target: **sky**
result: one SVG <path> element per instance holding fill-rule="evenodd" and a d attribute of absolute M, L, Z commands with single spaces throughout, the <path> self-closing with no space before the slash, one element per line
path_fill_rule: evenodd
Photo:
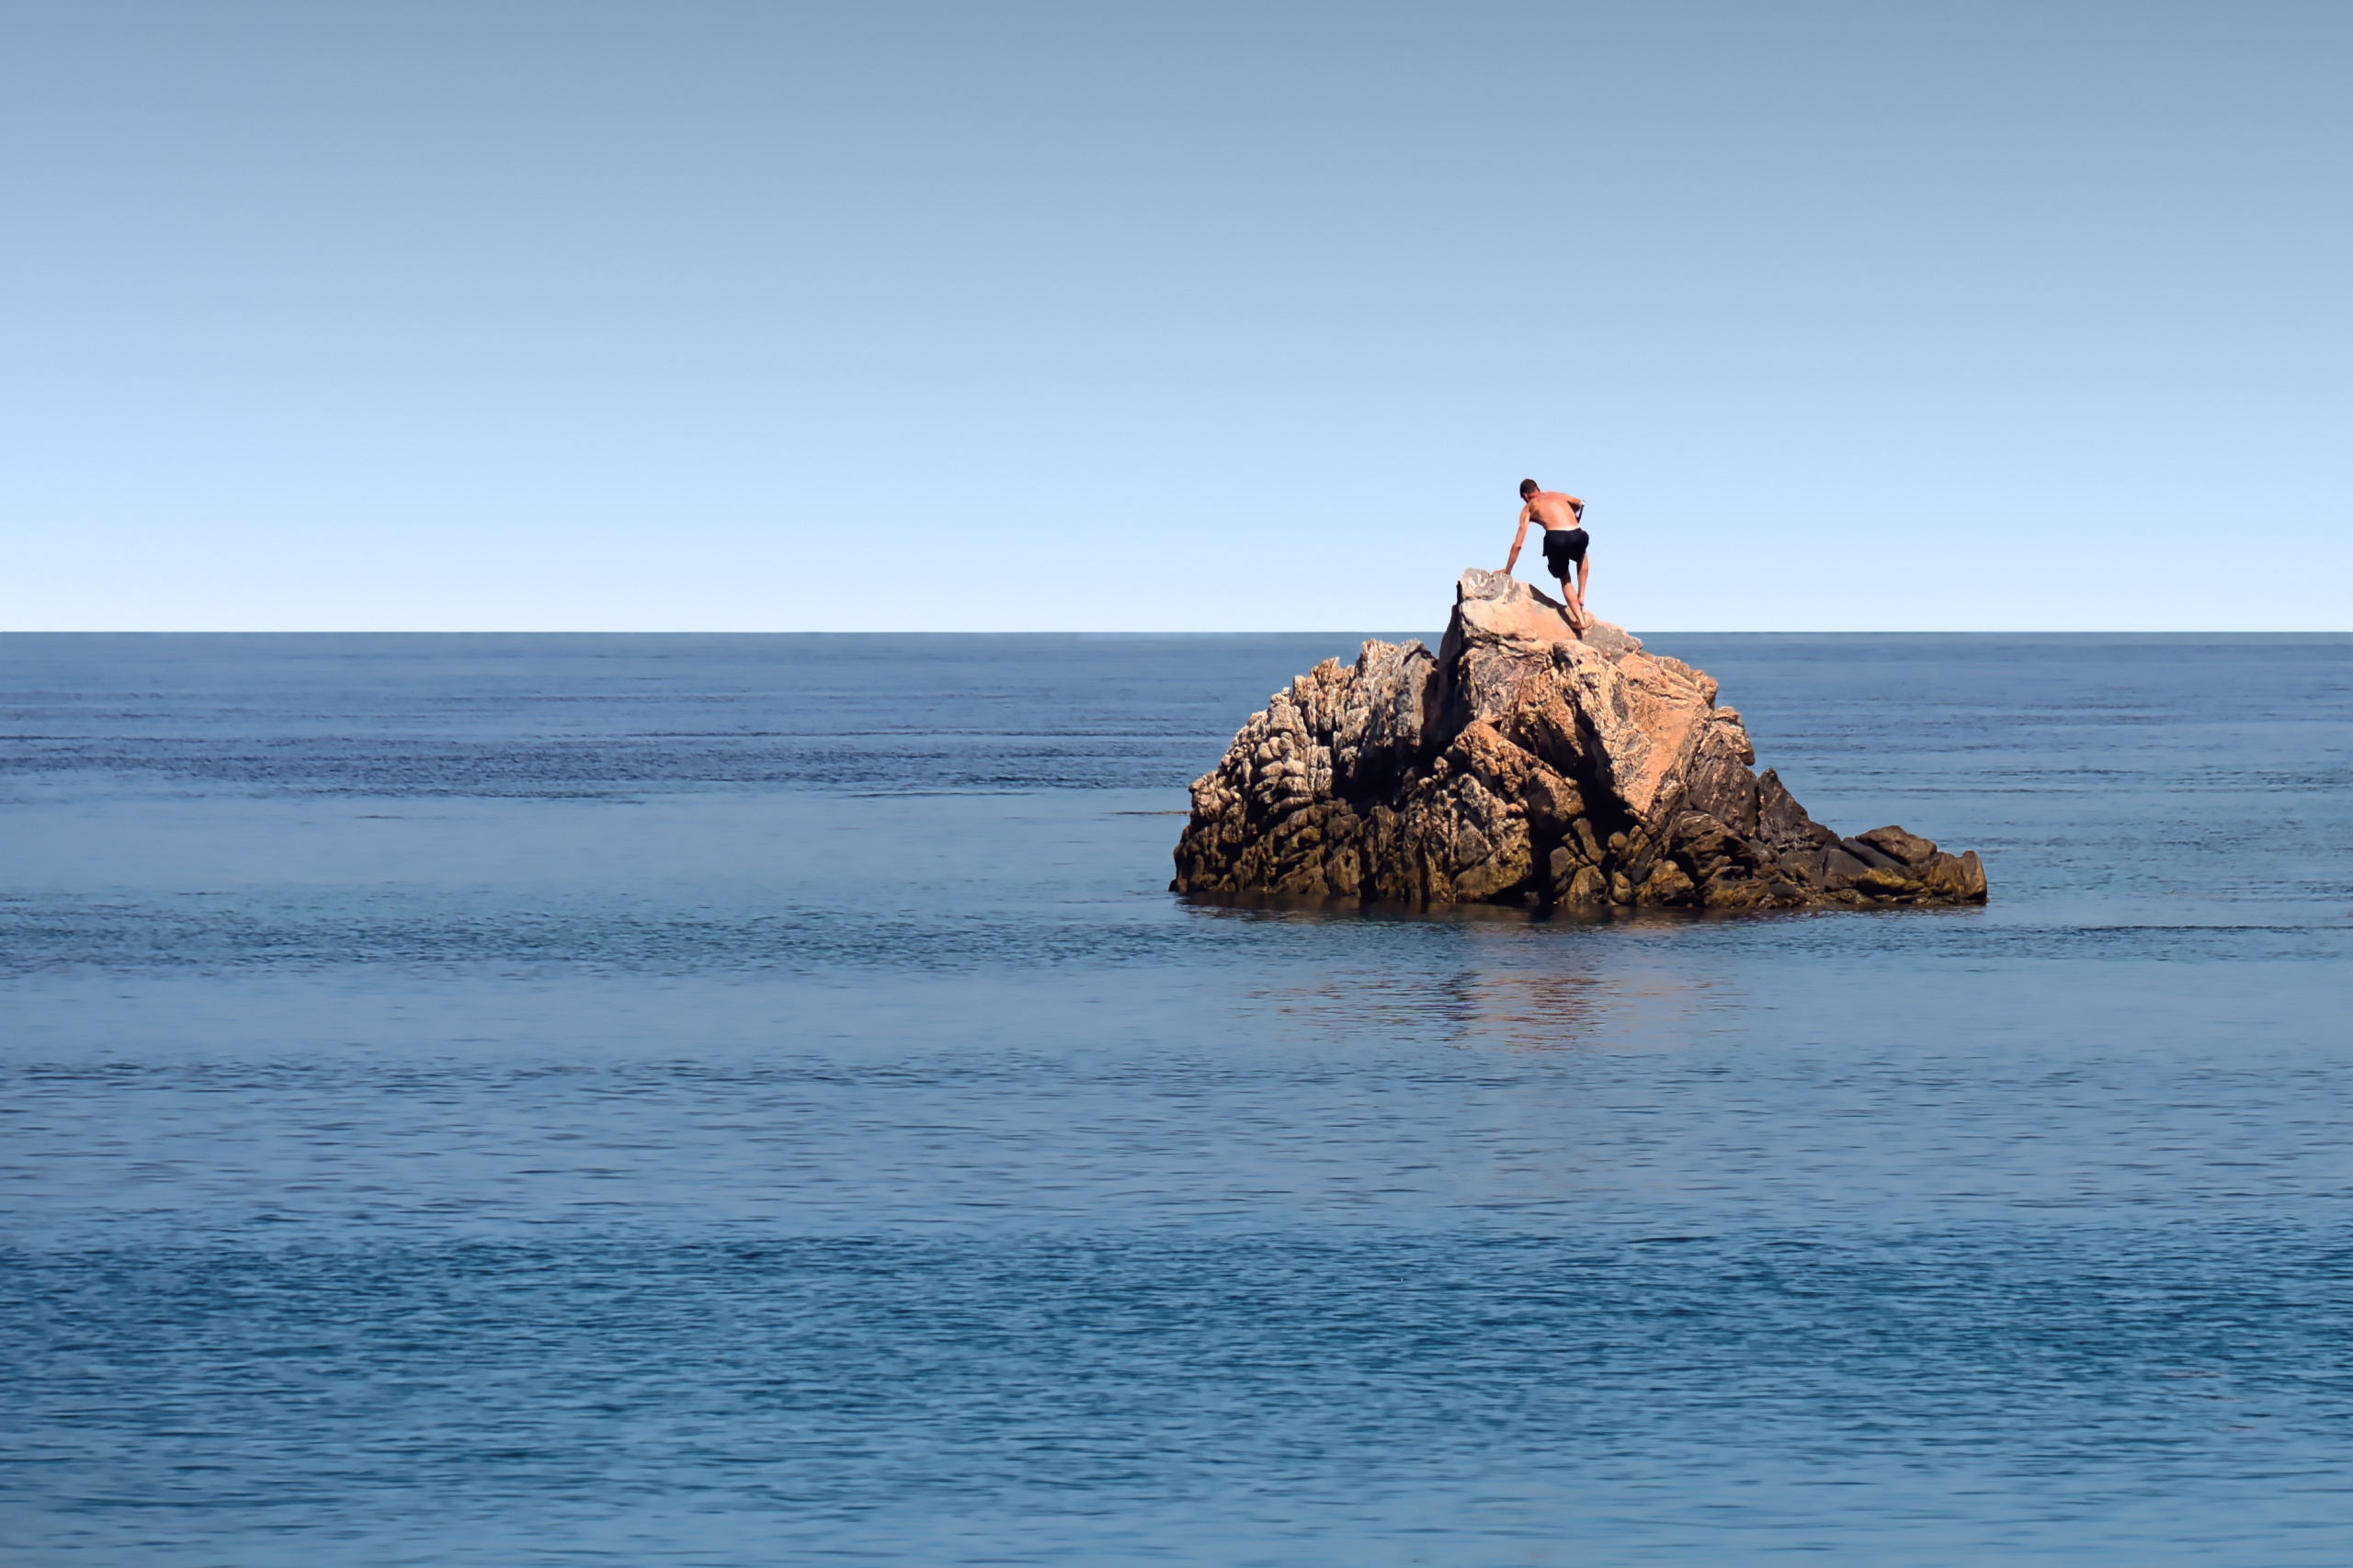
<path fill-rule="evenodd" d="M 0 630 L 1220 631 L 1435 629 L 1463 566 L 1503 564 L 1524 476 L 1586 499 L 1596 612 L 1640 630 L 2353 630 L 2353 6 L 1084 5 L 0 5 Z"/>

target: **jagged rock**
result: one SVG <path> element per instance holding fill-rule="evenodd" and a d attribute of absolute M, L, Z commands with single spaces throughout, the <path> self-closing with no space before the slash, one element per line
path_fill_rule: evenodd
<path fill-rule="evenodd" d="M 1859 842 L 1870 846 L 1905 866 L 1916 867 L 1925 863 L 1938 851 L 1932 842 L 1914 835 L 1896 826 L 1885 826 L 1855 835 Z"/>
<path fill-rule="evenodd" d="M 1871 844 L 1859 838 L 1846 838 L 1838 841 L 1838 848 L 1868 868 L 1900 875 L 1904 869 L 1904 863 Z"/>
<path fill-rule="evenodd" d="M 1454 616 L 1435 656 L 1422 643 L 1367 642 L 1353 666 L 1330 659 L 1295 679 L 1244 726 L 1216 770 L 1193 784 L 1191 817 L 1175 853 L 1178 892 L 1264 892 L 1421 903 L 1530 902 L 1589 909 L 1630 905 L 1733 910 L 1978 902 L 1987 896 L 1983 863 L 1891 825 L 1846 839 L 1812 820 L 1772 771 L 1752 772 L 1756 756 L 1737 710 L 1716 705 L 1716 682 L 1603 621 L 1574 634 L 1560 606 L 1509 575 L 1472 569 L 1459 580 Z"/>

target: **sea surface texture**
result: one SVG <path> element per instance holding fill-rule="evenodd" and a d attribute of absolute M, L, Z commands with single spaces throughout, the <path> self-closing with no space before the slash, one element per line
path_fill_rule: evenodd
<path fill-rule="evenodd" d="M 1185 903 L 1165 891 L 1187 787 L 1272 688 L 1356 638 L 5 637 L 0 654 L 0 1557 L 16 1568 L 392 1564 L 2341 1564 L 2353 1560 L 2353 638 L 1653 636 L 1716 676 L 1799 799 L 1847 833 L 1893 822 L 1986 858 L 1984 909 L 1588 924 L 1507 910 L 1424 915 Z"/>

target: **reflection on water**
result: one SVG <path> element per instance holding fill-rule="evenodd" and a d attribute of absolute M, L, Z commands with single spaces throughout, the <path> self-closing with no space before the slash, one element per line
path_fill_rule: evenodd
<path fill-rule="evenodd" d="M 1236 1011 L 1278 1039 L 1328 1041 L 1412 1040 L 1472 1050 L 1551 1051 L 1579 1049 L 1671 1050 L 1733 1026 L 1724 1016 L 1741 1006 L 1736 988 L 1722 977 L 1612 963 L 1617 954 L 1556 948 L 1543 958 L 1572 970 L 1581 957 L 1610 967 L 1612 973 L 1547 972 L 1498 962 L 1484 968 L 1458 968 L 1431 972 L 1337 967 L 1300 984 L 1255 988 L 1243 996 Z"/>

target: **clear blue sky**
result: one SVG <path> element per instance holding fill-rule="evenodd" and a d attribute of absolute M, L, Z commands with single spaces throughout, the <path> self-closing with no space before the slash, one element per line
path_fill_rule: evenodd
<path fill-rule="evenodd" d="M 1600 613 L 1650 629 L 2353 629 L 2353 6 L 1369 6 L 18 5 L 0 11 L 0 627 L 142 629 L 1325 629 L 1436 625 L 1463 564 L 1500 564 L 1523 474 L 1588 498 Z"/>

